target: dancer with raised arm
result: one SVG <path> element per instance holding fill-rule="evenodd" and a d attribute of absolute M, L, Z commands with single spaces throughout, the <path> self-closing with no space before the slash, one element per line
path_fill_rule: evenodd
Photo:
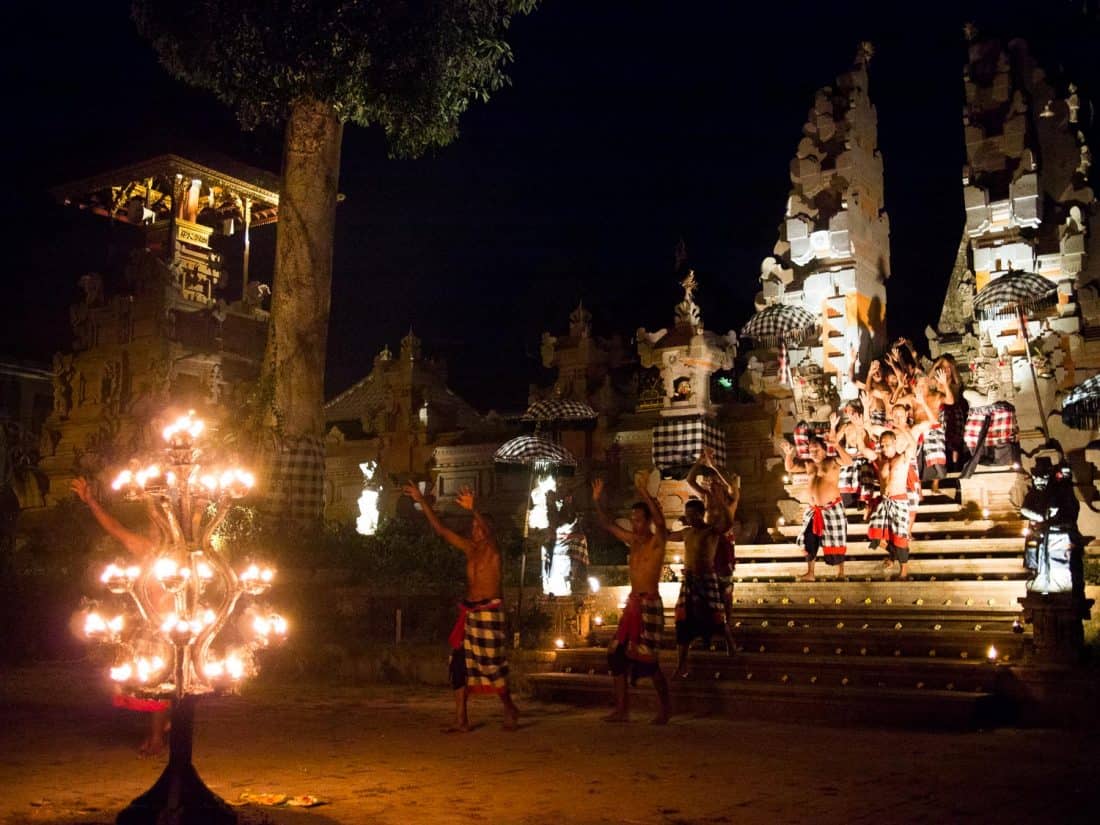
<path fill-rule="evenodd" d="M 809 441 L 809 459 L 799 459 L 795 454 L 793 445 L 785 439 L 779 440 L 779 447 L 784 456 L 784 466 L 788 473 L 804 473 L 810 477 L 810 504 L 807 508 L 798 541 L 807 558 L 807 572 L 799 577 L 800 581 L 815 582 L 815 563 L 819 551 L 823 551 L 826 564 L 837 567 L 837 578 L 844 576 L 844 561 L 847 548 L 847 520 L 839 488 L 841 461 L 852 461 L 844 450 L 835 459 L 828 456 L 826 444 L 818 435 L 811 435 Z"/>
<path fill-rule="evenodd" d="M 468 488 L 461 488 L 454 501 L 473 516 L 470 537 L 458 534 L 443 524 L 417 484 L 409 483 L 404 486 L 404 493 L 419 505 L 432 529 L 450 545 L 466 555 L 467 593 L 459 608 L 459 617 L 449 637 L 451 650 L 449 670 L 451 686 L 454 692 L 456 713 L 455 732 L 470 731 L 467 709 L 468 693 L 496 693 L 500 698 L 503 706 L 505 730 L 516 730 L 519 713 L 510 695 L 506 654 L 505 616 L 501 594 L 501 554 L 488 517 L 477 511 L 474 493 Z"/>
<path fill-rule="evenodd" d="M 664 611 L 658 587 L 664 563 L 667 539 L 667 529 L 660 506 L 647 490 L 647 474 L 638 473 L 634 482 L 641 499 L 632 506 L 629 532 L 615 524 L 605 511 L 602 496 L 604 488 L 603 480 L 598 478 L 591 483 L 597 521 L 609 533 L 629 546 L 629 568 L 631 591 L 619 622 L 618 629 L 608 651 L 609 665 L 614 678 L 615 711 L 605 719 L 610 722 L 625 722 L 629 720 L 627 674 L 632 686 L 641 678 L 651 678 L 657 695 L 659 709 L 653 724 L 667 724 L 670 714 L 670 703 L 667 683 L 659 665 L 658 656 L 664 625 Z"/>
<path fill-rule="evenodd" d="M 130 530 L 104 509 L 94 494 L 91 485 L 83 477 L 72 480 L 70 490 L 88 506 L 91 513 L 102 529 L 122 544 L 125 549 L 138 560 L 144 561 L 155 551 L 156 545 L 153 540 Z M 119 693 L 112 700 L 117 707 L 150 714 L 150 732 L 138 748 L 141 756 L 156 756 L 163 752 L 167 745 L 167 734 L 170 724 L 169 719 L 170 701 L 142 699 Z M 161 588 L 160 598 L 174 604 L 174 596 Z M 150 639 L 139 639 L 136 644 L 149 643 Z"/>

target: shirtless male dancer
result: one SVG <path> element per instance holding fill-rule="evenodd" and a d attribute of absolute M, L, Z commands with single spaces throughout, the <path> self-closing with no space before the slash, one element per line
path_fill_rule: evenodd
<path fill-rule="evenodd" d="M 95 496 L 87 480 L 83 478 L 76 478 L 70 483 L 71 490 L 87 506 L 102 529 L 122 544 L 127 551 L 139 561 L 146 561 L 157 545 L 151 539 L 131 531 L 105 510 Z M 120 695 L 115 698 L 115 706 L 150 713 L 150 733 L 138 749 L 142 756 L 156 756 L 166 748 L 166 735 L 169 728 L 169 701 L 132 700 Z M 161 595 L 174 603 L 174 598 L 164 590 Z"/>
<path fill-rule="evenodd" d="M 735 548 L 733 534 L 733 527 L 740 496 L 740 477 L 733 473 L 733 484 L 725 478 L 714 464 L 714 450 L 706 446 L 686 478 L 690 487 L 699 494 L 705 505 L 705 521 L 716 528 L 718 539 L 714 562 L 714 569 L 718 579 L 725 618 L 723 627 L 728 655 L 734 656 L 735 648 L 732 632 L 733 590 L 733 571 L 735 564 Z M 707 470 L 707 482 L 705 486 L 699 482 L 699 475 Z"/>
<path fill-rule="evenodd" d="M 843 503 L 839 490 L 839 480 L 842 464 L 850 463 L 852 459 L 844 450 L 839 451 L 836 459 L 828 456 L 825 442 L 819 436 L 811 435 L 809 441 L 809 459 L 797 458 L 792 444 L 783 438 L 778 445 L 784 456 L 784 466 L 789 474 L 804 473 L 810 477 L 810 505 L 806 511 L 798 542 L 807 557 L 807 571 L 798 580 L 811 582 L 815 580 L 815 562 L 819 550 L 823 550 L 826 564 L 837 567 L 837 578 L 843 577 L 847 538 L 847 521 Z"/>
<path fill-rule="evenodd" d="M 504 715 L 504 730 L 517 729 L 519 712 L 512 700 L 508 685 L 508 665 L 505 653 L 506 646 L 505 617 L 501 595 L 501 554 L 489 521 L 477 510 L 473 492 L 468 488 L 461 489 L 454 499 L 458 505 L 472 514 L 471 534 L 469 538 L 452 531 L 443 524 L 417 484 L 409 483 L 404 486 L 404 493 L 419 505 L 432 529 L 449 544 L 466 554 L 467 595 L 459 607 L 459 617 L 449 639 L 451 650 L 449 670 L 451 686 L 454 692 L 456 715 L 455 731 L 466 732 L 470 730 L 467 712 L 468 693 L 496 693 L 501 699 Z"/>
<path fill-rule="evenodd" d="M 900 441 L 894 432 L 887 430 L 880 435 L 882 454 L 876 466 L 880 479 L 881 497 L 872 515 L 868 529 L 869 546 L 872 550 L 884 544 L 887 554 L 884 567 L 888 574 L 896 560 L 900 565 L 899 580 L 907 580 L 911 530 L 909 481 L 915 442 L 909 438 L 903 451 L 899 452 Z"/>
<path fill-rule="evenodd" d="M 684 561 L 679 595 L 675 611 L 676 636 L 678 652 L 678 663 L 675 678 L 686 678 L 688 674 L 687 663 L 688 650 L 695 638 L 701 638 L 708 645 L 715 632 L 721 632 L 726 623 L 719 582 L 714 567 L 714 560 L 720 536 L 719 526 L 705 521 L 705 504 L 697 498 L 686 501 L 684 517 L 685 527 L 668 535 L 669 540 L 684 542 Z"/>
<path fill-rule="evenodd" d="M 625 530 L 613 522 L 605 511 L 602 499 L 604 484 L 602 479 L 593 479 L 592 492 L 597 520 L 606 531 L 630 547 L 628 559 L 631 591 L 620 619 L 616 635 L 609 647 L 608 660 L 614 679 L 615 711 L 605 718 L 610 722 L 629 722 L 627 671 L 633 685 L 641 678 L 651 678 L 658 698 L 659 710 L 652 723 L 663 725 L 669 721 L 670 707 L 668 686 L 657 659 L 664 625 L 664 611 L 658 587 L 664 563 L 668 534 L 662 511 L 647 489 L 647 474 L 641 472 L 635 476 L 635 485 L 642 500 L 633 505 L 630 516 L 631 530 Z"/>

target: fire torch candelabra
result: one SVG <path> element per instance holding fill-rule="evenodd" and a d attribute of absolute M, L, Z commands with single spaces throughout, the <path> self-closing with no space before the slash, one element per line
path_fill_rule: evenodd
<path fill-rule="evenodd" d="M 116 646 L 116 660 L 109 674 L 125 693 L 141 698 L 171 700 L 168 765 L 156 783 L 118 816 L 119 825 L 192 825 L 220 825 L 237 821 L 233 811 L 205 786 L 192 765 L 193 722 L 196 700 L 205 694 L 235 692 L 243 680 L 256 672 L 254 652 L 285 636 L 288 625 L 281 616 L 253 603 L 237 623 L 244 641 L 219 647 L 219 637 L 244 595 L 260 596 L 273 584 L 274 569 L 257 563 L 248 563 L 239 572 L 219 550 L 213 536 L 239 498 L 247 494 L 255 483 L 252 474 L 238 466 L 208 467 L 197 444 L 205 426 L 191 412 L 162 430 L 166 445 L 158 457 L 143 466 L 137 459 L 118 475 L 111 486 L 126 499 L 144 501 L 158 537 L 151 552 L 136 563 L 111 563 L 100 577 L 109 592 L 126 598 L 131 611 L 109 617 L 94 603 L 85 612 L 84 631 L 88 637 Z"/>

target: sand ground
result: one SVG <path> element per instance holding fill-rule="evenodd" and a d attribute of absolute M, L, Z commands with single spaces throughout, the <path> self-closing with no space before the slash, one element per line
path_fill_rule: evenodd
<path fill-rule="evenodd" d="M 242 822 L 288 825 L 423 823 L 812 823 L 1097 822 L 1100 747 L 1094 734 L 1079 731 L 1009 730 L 955 734 L 840 728 L 679 716 L 668 728 L 652 727 L 644 714 L 627 726 L 601 723 L 602 711 L 521 701 L 523 724 L 518 733 L 503 732 L 496 699 L 478 698 L 470 706 L 477 729 L 469 734 L 444 734 L 453 707 L 445 690 L 402 686 L 334 687 L 261 681 L 240 697 L 208 700 L 199 707 L 194 762 L 208 785 L 228 800 L 250 791 L 318 795 L 330 804 L 308 810 L 242 807 Z M 82 663 L 0 671 L 0 821 L 7 823 L 104 823 L 155 780 L 165 761 L 135 756 L 145 717 L 110 708 L 100 671 Z"/>

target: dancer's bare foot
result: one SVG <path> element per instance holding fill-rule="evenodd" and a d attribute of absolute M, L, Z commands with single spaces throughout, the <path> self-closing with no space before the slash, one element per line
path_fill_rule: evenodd
<path fill-rule="evenodd" d="M 689 678 L 690 672 L 690 668 L 684 667 L 677 670 L 672 677 L 675 679 L 685 679 Z"/>
<path fill-rule="evenodd" d="M 613 723 L 625 723 L 629 722 L 629 715 L 625 712 L 617 710 L 602 718 L 604 722 Z"/>
<path fill-rule="evenodd" d="M 161 737 L 157 738 L 149 737 L 139 746 L 139 755 L 144 758 L 154 757 L 163 753 L 167 746 L 167 742 L 165 738 Z"/>
<path fill-rule="evenodd" d="M 813 582 L 816 580 L 814 574 L 806 573 L 796 578 L 797 581 L 808 582 Z"/>

